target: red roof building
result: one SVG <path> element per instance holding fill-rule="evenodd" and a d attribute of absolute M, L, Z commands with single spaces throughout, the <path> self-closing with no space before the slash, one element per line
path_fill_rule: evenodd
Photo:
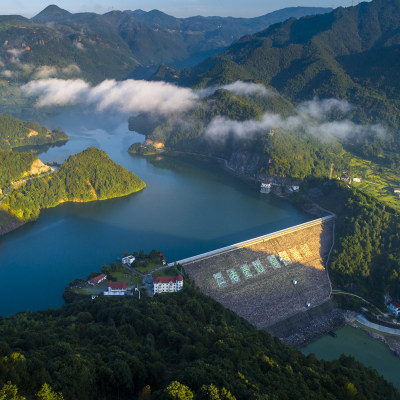
<path fill-rule="evenodd" d="M 176 292 L 182 289 L 183 285 L 183 277 L 180 275 L 176 276 L 153 277 L 154 290 L 154 294 L 158 293 L 171 292 Z"/>
<path fill-rule="evenodd" d="M 108 288 L 112 290 L 125 290 L 127 289 L 127 285 L 126 282 L 114 282 L 110 281 L 109 283 L 108 281 Z"/>
<path fill-rule="evenodd" d="M 106 279 L 107 277 L 107 275 L 103 273 L 95 277 L 88 281 L 89 284 L 93 286 L 95 286 Z"/>

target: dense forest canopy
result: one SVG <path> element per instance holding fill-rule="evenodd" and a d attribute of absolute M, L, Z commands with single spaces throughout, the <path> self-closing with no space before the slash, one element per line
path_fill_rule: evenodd
<path fill-rule="evenodd" d="M 96 200 L 102 200 L 110 198 L 124 196 L 142 189 L 147 185 L 134 174 L 112 161 L 104 151 L 91 147 L 82 152 L 69 157 L 54 173 L 42 178 L 30 179 L 22 186 L 16 189 L 11 189 L 9 195 L 1 205 L 3 209 L 20 220 L 25 221 L 37 218 L 41 209 L 55 206 L 66 201 L 75 201 L 82 202 Z"/>
<path fill-rule="evenodd" d="M 349 399 L 353 398 L 372 399 L 400 399 L 399 393 L 372 369 L 365 367 L 348 356 L 332 362 L 320 361 L 313 356 L 306 356 L 286 346 L 265 331 L 259 331 L 244 320 L 192 287 L 186 278 L 184 289 L 178 293 L 139 299 L 132 297 L 108 299 L 104 297 L 72 304 L 56 310 L 20 313 L 12 317 L 0 319 L 0 386 L 10 380 L 29 400 L 46 383 L 69 400 L 150 398 L 157 399 L 266 399 Z"/>
<path fill-rule="evenodd" d="M 357 139 L 355 148 L 363 156 L 382 155 L 383 151 L 400 152 L 400 141 L 398 136 L 400 99 L 397 88 L 399 83 L 397 72 L 400 42 L 397 33 L 400 26 L 400 0 L 374 0 L 370 2 L 363 2 L 354 7 L 339 8 L 328 14 L 305 17 L 298 20 L 292 18 L 280 24 L 276 24 L 257 34 L 245 36 L 224 51 L 209 58 L 195 67 L 179 71 L 162 67 L 154 77 L 156 79 L 162 78 L 182 85 L 199 87 L 224 85 L 238 80 L 262 83 L 273 88 L 295 104 L 317 97 L 322 99 L 331 98 L 345 99 L 355 106 L 351 116 L 353 122 L 365 124 L 378 123 L 388 128 L 389 133 L 383 141 L 377 136 Z"/>
<path fill-rule="evenodd" d="M 33 161 L 37 159 L 37 156 L 30 153 L 24 152 L 20 152 L 4 151 L 0 150 L 0 189 L 3 189 L 9 186 L 11 182 L 16 181 L 26 172 L 30 170 L 32 165 Z"/>
<path fill-rule="evenodd" d="M 6 114 L 0 114 L 0 150 L 10 150 L 24 146 L 34 146 L 55 143 L 68 140 L 68 136 L 63 131 L 59 130 L 51 131 L 44 127 L 32 122 L 25 122 Z"/>
<path fill-rule="evenodd" d="M 384 295 L 389 294 L 392 298 L 400 299 L 400 215 L 376 200 L 355 189 L 349 188 L 339 184 L 324 185 L 324 194 L 329 201 L 327 205 L 337 213 L 335 247 L 332 253 L 329 265 L 330 276 L 336 288 L 354 292 L 368 299 L 380 307 L 384 307 Z"/>
<path fill-rule="evenodd" d="M 176 18 L 156 10 L 148 11 L 120 11 L 114 10 L 101 15 L 91 12 L 73 14 L 54 5 L 50 5 L 30 20 L 21 16 L 0 16 L 0 43 L 5 43 L 0 48 L 3 69 L 9 72 L 4 75 L 8 81 L 21 83 L 28 80 L 52 77 L 69 78 L 83 78 L 88 81 L 97 83 L 105 79 L 125 79 L 133 75 L 141 77 L 153 73 L 157 66 L 163 63 L 170 63 L 182 67 L 196 64 L 205 58 L 226 47 L 243 35 L 259 31 L 274 23 L 283 21 L 288 18 L 327 12 L 331 8 L 305 7 L 294 7 L 281 10 L 255 18 L 240 18 L 206 17 Z"/>

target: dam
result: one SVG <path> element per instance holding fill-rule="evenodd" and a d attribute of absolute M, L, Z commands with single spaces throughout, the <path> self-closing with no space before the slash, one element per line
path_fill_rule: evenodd
<path fill-rule="evenodd" d="M 290 321 L 294 331 L 312 319 L 313 313 L 318 314 L 317 310 L 323 308 L 323 312 L 331 310 L 330 299 L 332 289 L 326 266 L 334 241 L 334 228 L 335 216 L 331 215 L 312 221 L 196 256 L 178 261 L 184 267 L 185 271 L 200 290 L 247 320 L 260 329 L 266 329 L 278 335 L 282 334 L 282 322 L 287 336 L 290 332 L 285 321 Z"/>

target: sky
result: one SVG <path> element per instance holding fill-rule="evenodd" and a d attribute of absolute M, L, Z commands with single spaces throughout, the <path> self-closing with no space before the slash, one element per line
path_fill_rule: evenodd
<path fill-rule="evenodd" d="M 52 3 L 52 0 L 0 0 L 0 15 L 16 14 L 31 18 L 50 4 L 54 4 L 73 13 L 78 12 L 88 12 L 104 13 L 113 10 L 129 10 L 142 9 L 146 11 L 157 9 L 174 16 L 179 17 L 185 17 L 197 15 L 209 16 L 211 15 L 241 17 L 253 17 L 262 15 L 282 8 L 299 6 L 328 7 L 335 8 L 341 6 L 346 7 L 360 3 L 360 0 L 245 0 L 139 0 L 60 0 Z"/>

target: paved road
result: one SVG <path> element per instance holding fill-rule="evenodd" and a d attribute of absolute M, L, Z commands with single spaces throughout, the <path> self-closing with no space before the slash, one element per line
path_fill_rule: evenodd
<path fill-rule="evenodd" d="M 371 322 L 366 319 L 363 315 L 359 314 L 356 319 L 361 324 L 372 329 L 379 331 L 383 333 L 386 333 L 398 336 L 400 336 L 400 330 L 376 324 Z"/>

